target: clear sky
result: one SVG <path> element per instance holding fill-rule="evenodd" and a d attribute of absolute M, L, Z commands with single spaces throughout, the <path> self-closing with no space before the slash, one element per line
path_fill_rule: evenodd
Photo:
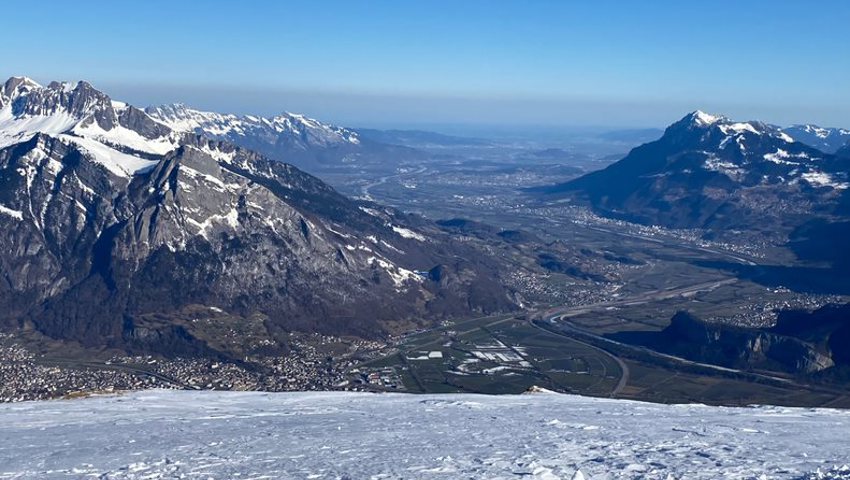
<path fill-rule="evenodd" d="M 272 114 L 286 109 L 349 125 L 400 126 L 447 124 L 663 126 L 697 107 L 741 119 L 760 119 L 777 123 L 809 122 L 850 127 L 850 0 L 694 1 L 392 0 L 208 1 L 150 0 L 139 2 L 66 0 L 16 3 L 7 7 L 0 38 L 3 47 L 0 75 L 28 75 L 40 81 L 87 79 L 114 97 L 140 105 L 179 101 L 198 107 L 246 113 Z"/>

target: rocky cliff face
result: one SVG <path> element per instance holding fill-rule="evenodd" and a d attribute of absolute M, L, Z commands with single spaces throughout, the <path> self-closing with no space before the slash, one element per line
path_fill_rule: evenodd
<path fill-rule="evenodd" d="M 197 304 L 241 315 L 262 314 L 270 332 L 282 333 L 293 329 L 374 336 L 385 334 L 389 322 L 417 321 L 430 314 L 451 315 L 512 309 L 512 296 L 498 281 L 500 264 L 468 245 L 460 245 L 426 221 L 372 204 L 354 202 L 299 169 L 225 142 L 173 130 L 136 108 L 112 100 L 86 83 L 39 85 L 27 79 L 12 78 L 0 90 L 0 172 L 0 324 L 31 326 L 47 334 L 88 344 L 151 349 L 202 351 L 204 347 L 185 330 L 167 323 L 169 313 Z M 167 320 L 153 325 L 142 320 L 155 314 Z M 437 282 L 427 272 L 436 267 L 443 273 Z"/>
<path fill-rule="evenodd" d="M 815 345 L 790 336 L 780 335 L 774 332 L 733 327 L 726 325 L 706 323 L 685 312 L 679 312 L 672 319 L 670 326 L 666 328 L 662 334 L 665 338 L 662 348 L 697 361 L 735 368 L 750 369 L 765 369 L 808 374 L 824 370 L 836 365 L 827 350 L 819 351 Z"/>

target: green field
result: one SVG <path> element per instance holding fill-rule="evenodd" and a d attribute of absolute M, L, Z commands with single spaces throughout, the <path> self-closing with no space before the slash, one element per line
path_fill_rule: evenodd
<path fill-rule="evenodd" d="M 497 394 L 520 393 L 533 386 L 586 395 L 607 396 L 613 391 L 623 372 L 612 357 L 599 349 L 537 329 L 524 320 L 509 318 L 488 318 L 465 322 L 415 336 L 406 341 L 398 354 L 362 365 L 366 369 L 377 369 L 394 365 L 406 373 L 402 375 L 407 391 L 420 393 L 463 392 Z"/>
<path fill-rule="evenodd" d="M 565 332 L 558 333 L 537 327 L 525 319 L 509 317 L 490 317 L 470 320 L 411 336 L 400 345 L 398 353 L 362 364 L 357 367 L 363 373 L 393 370 L 403 385 L 396 390 L 414 393 L 453 393 L 516 394 L 535 386 L 562 392 L 593 396 L 623 398 L 666 403 L 701 403 L 727 405 L 763 404 L 850 407 L 850 395 L 817 387 L 805 388 L 797 384 L 784 385 L 780 382 L 761 381 L 744 374 L 725 373 L 687 366 L 593 341 L 581 336 L 572 338 Z M 388 390 L 376 385 L 375 390 Z"/>

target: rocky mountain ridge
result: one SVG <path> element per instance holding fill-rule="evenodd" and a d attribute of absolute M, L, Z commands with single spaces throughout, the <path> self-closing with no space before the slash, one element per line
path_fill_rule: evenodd
<path fill-rule="evenodd" d="M 811 124 L 802 124 L 784 128 L 783 132 L 787 134 L 795 140 L 804 143 L 820 150 L 826 153 L 835 153 L 850 142 L 850 129 L 839 128 L 823 127 Z"/>
<path fill-rule="evenodd" d="M 353 130 L 324 123 L 303 115 L 285 112 L 273 117 L 229 114 L 197 110 L 182 104 L 147 107 L 144 111 L 152 118 L 177 132 L 197 134 L 208 138 L 225 141 L 263 154 L 273 159 L 284 161 L 314 172 L 330 169 L 361 168 L 365 166 L 395 164 L 406 160 L 423 158 L 424 154 L 411 148 L 379 142 L 365 137 Z"/>
<path fill-rule="evenodd" d="M 515 308 L 511 295 L 498 281 L 498 263 L 467 245 L 460 245 L 428 222 L 379 205 L 352 201 L 298 168 L 226 142 L 172 129 L 133 106 L 116 102 L 87 83 L 40 85 L 26 78 L 12 78 L 3 85 L 0 106 L 0 243 L 2 325 L 30 327 L 55 338 L 75 340 L 85 345 L 176 352 L 201 352 L 206 348 L 196 333 L 197 325 L 175 325 L 168 321 L 170 313 L 198 304 L 239 317 L 260 315 L 271 343 L 293 329 L 377 337 L 388 333 L 391 323 L 418 322 L 427 314 L 437 317 Z"/>

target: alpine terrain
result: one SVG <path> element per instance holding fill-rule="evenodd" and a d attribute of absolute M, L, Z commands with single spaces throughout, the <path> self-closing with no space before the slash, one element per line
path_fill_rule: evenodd
<path fill-rule="evenodd" d="M 372 166 L 385 167 L 389 164 L 398 164 L 401 160 L 422 159 L 422 153 L 410 148 L 384 143 L 363 137 L 356 131 L 326 124 L 299 114 L 286 112 L 270 118 L 250 115 L 238 115 L 196 110 L 183 104 L 172 104 L 146 108 L 145 112 L 154 119 L 177 132 L 193 133 L 217 140 L 222 140 L 260 153 L 270 158 L 280 160 L 314 171 L 367 167 Z"/>
<path fill-rule="evenodd" d="M 642 223 L 678 228 L 697 228 L 778 231 L 788 231 L 815 217 L 829 218 L 841 214 L 850 201 L 847 161 L 796 140 L 781 128 L 756 121 L 739 122 L 697 110 L 668 127 L 661 138 L 633 149 L 626 157 L 604 169 L 569 182 L 537 189 L 547 200 L 569 196 L 587 200 L 599 213 Z"/>
<path fill-rule="evenodd" d="M 827 128 L 809 124 L 795 125 L 782 130 L 797 141 L 809 145 L 827 153 L 835 153 L 850 142 L 850 130 L 842 128 Z"/>
<path fill-rule="evenodd" d="M 41 85 L 28 78 L 12 77 L 0 89 L 0 244 L 0 322 L 90 346 L 106 346 L 166 353 L 228 354 L 227 349 L 202 339 L 212 337 L 205 322 L 196 321 L 198 308 L 255 324 L 254 336 L 241 339 L 240 351 L 279 348 L 290 330 L 343 333 L 374 337 L 419 324 L 426 312 L 433 318 L 514 309 L 514 298 L 498 281 L 498 263 L 455 241 L 427 221 L 374 204 L 353 201 L 297 168 L 230 142 L 242 132 L 260 130 L 273 137 L 268 147 L 309 151 L 315 146 L 357 147 L 358 135 L 291 114 L 270 120 L 245 117 L 238 128 L 220 126 L 234 119 L 193 113 L 189 122 L 186 109 L 158 109 L 148 112 L 112 99 L 85 82 Z"/>

